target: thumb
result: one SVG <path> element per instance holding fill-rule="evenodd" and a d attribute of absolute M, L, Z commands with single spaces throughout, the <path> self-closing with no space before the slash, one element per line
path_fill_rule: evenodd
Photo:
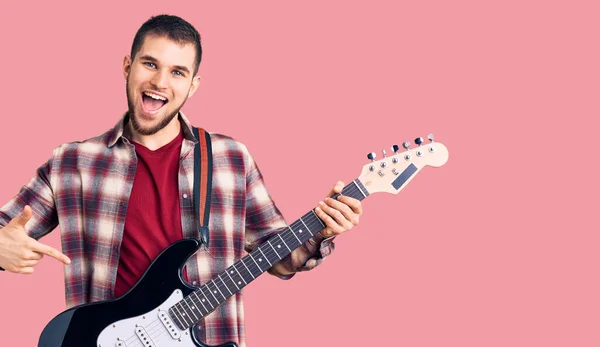
<path fill-rule="evenodd" d="M 30 206 L 26 205 L 20 215 L 12 219 L 10 223 L 14 227 L 19 227 L 25 230 L 25 226 L 32 216 L 32 210 Z"/>

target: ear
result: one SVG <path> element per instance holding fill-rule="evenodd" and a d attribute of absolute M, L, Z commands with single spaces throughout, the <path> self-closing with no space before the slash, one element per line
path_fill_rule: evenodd
<path fill-rule="evenodd" d="M 193 78 L 188 95 L 188 98 L 195 94 L 195 93 L 198 88 L 201 78 L 202 77 L 198 75 L 194 77 Z"/>
<path fill-rule="evenodd" d="M 131 59 L 129 55 L 128 55 L 124 57 L 123 64 L 123 73 L 126 80 L 127 80 L 131 67 L 131 63 L 132 63 Z"/>

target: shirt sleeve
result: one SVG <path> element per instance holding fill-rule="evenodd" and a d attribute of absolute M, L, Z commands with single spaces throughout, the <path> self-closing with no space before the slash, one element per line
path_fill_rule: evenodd
<path fill-rule="evenodd" d="M 246 152 L 247 161 L 246 180 L 246 222 L 245 251 L 250 252 L 259 245 L 287 227 L 287 223 L 267 191 L 262 175 L 256 163 L 250 154 Z M 315 237 L 310 239 L 294 251 L 294 258 L 288 256 L 281 260 L 287 270 L 294 273 L 289 275 L 280 275 L 268 270 L 272 274 L 283 279 L 288 279 L 294 276 L 295 272 L 311 270 L 323 262 L 324 258 L 332 253 L 335 247 L 333 237 L 325 240 L 319 234 Z"/>
<path fill-rule="evenodd" d="M 25 206 L 28 205 L 32 208 L 33 215 L 25 227 L 27 234 L 33 238 L 38 239 L 49 233 L 58 225 L 58 221 L 53 191 L 50 183 L 51 159 L 36 170 L 36 174 L 27 185 L 23 186 L 18 193 L 0 209 L 0 227 L 4 227 L 14 218 L 21 214 Z"/>

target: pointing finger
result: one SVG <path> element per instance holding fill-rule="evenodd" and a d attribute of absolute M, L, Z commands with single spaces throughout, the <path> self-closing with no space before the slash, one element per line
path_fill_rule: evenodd
<path fill-rule="evenodd" d="M 65 255 L 61 252 L 52 247 L 49 246 L 41 243 L 35 240 L 33 240 L 32 245 L 32 250 L 39 253 L 45 254 L 51 257 L 56 259 L 66 265 L 70 264 L 71 260 Z"/>

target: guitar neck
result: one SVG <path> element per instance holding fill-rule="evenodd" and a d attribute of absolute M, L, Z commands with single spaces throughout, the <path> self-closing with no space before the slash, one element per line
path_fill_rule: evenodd
<path fill-rule="evenodd" d="M 232 296 L 273 266 L 277 262 L 289 255 L 295 249 L 299 247 L 322 230 L 325 226 L 322 220 L 318 218 L 314 210 L 310 210 L 300 218 L 259 246 L 254 250 L 233 264 L 222 273 L 205 284 L 169 309 L 169 313 L 180 329 L 185 330 L 207 315 Z M 358 179 L 345 186 L 341 194 L 361 201 L 370 194 L 360 180 Z M 338 193 L 331 198 L 337 198 Z"/>

